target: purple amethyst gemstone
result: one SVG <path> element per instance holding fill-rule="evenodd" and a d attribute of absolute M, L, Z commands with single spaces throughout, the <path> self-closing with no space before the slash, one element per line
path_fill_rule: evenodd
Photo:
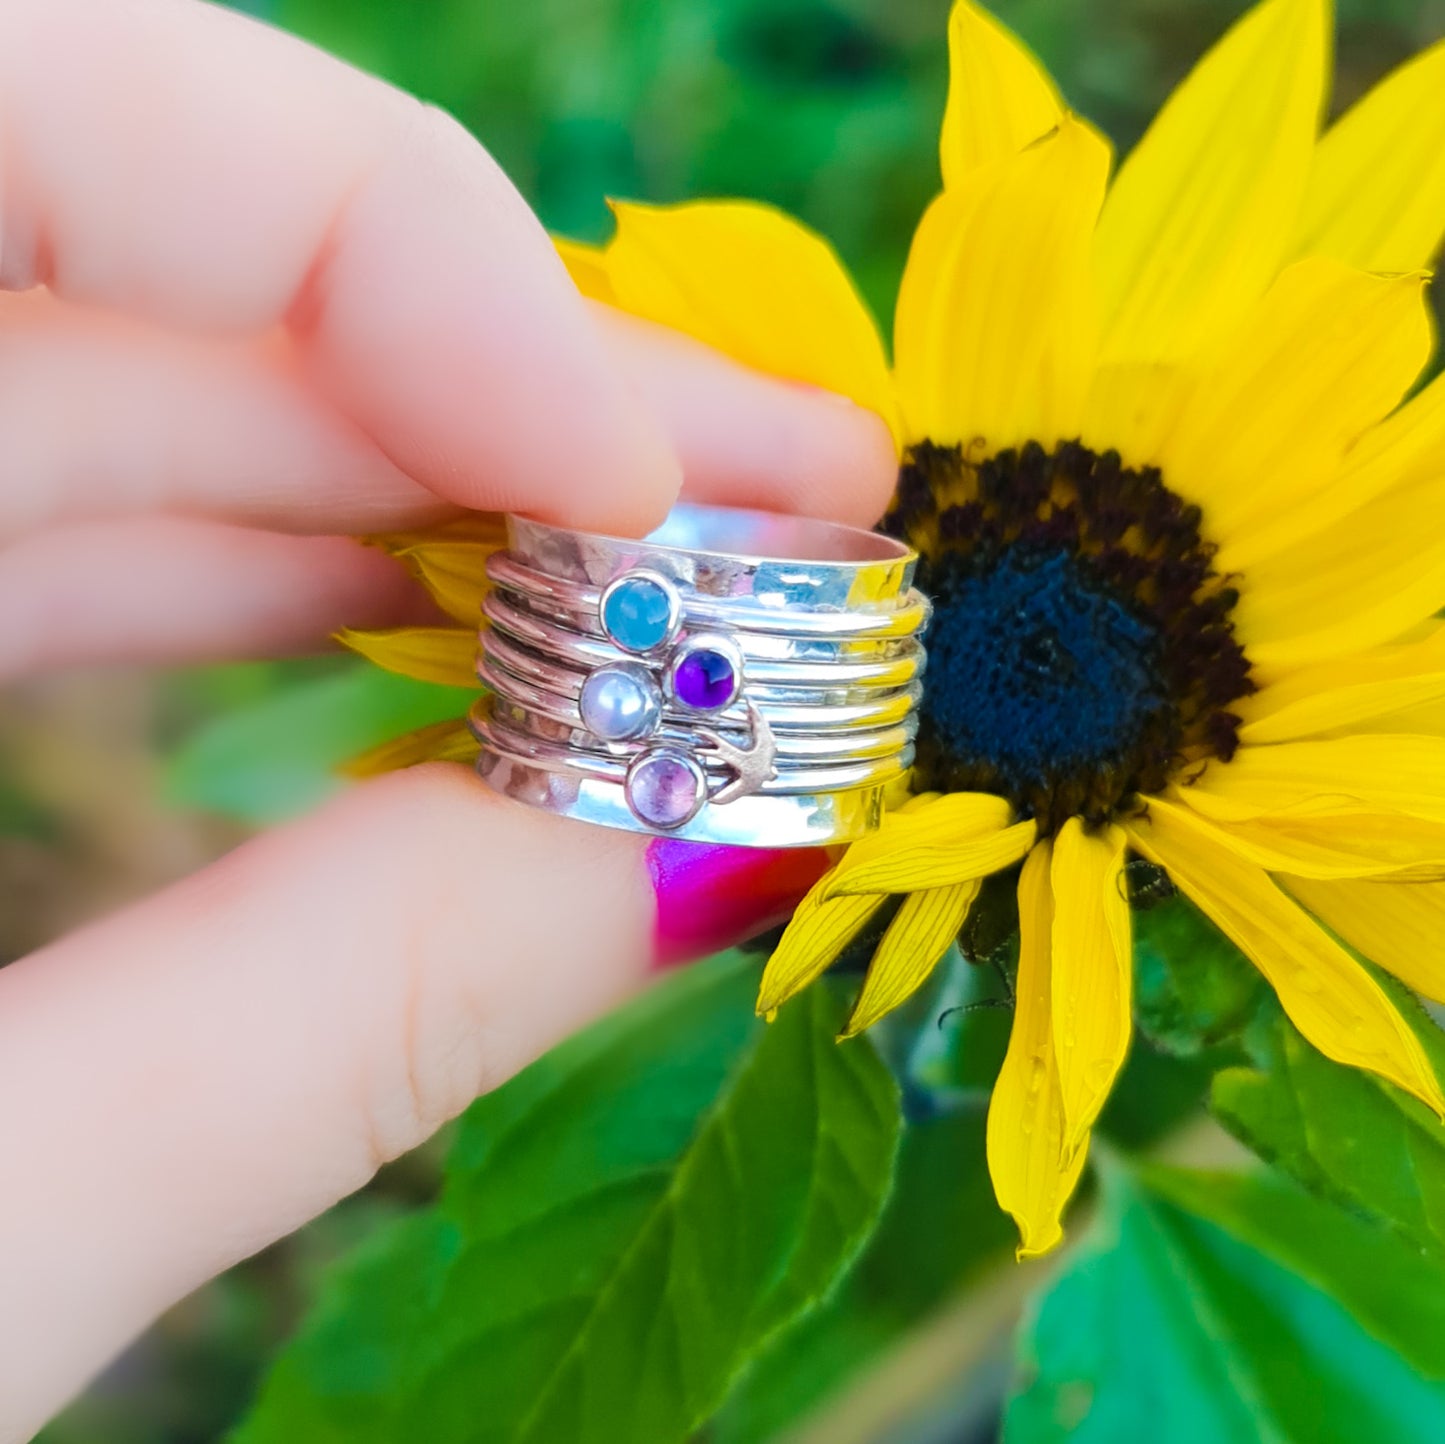
<path fill-rule="evenodd" d="M 673 673 L 673 691 L 677 698 L 689 708 L 700 711 L 714 711 L 729 706 L 738 692 L 738 680 L 732 660 L 722 653 L 706 648 L 699 648 L 687 653 L 677 664 Z"/>
<path fill-rule="evenodd" d="M 650 826 L 661 829 L 672 829 L 682 826 L 698 812 L 705 798 L 705 779 L 700 765 L 678 752 L 666 749 L 654 749 L 642 754 L 632 765 L 626 777 L 625 794 L 629 807 L 638 818 Z"/>

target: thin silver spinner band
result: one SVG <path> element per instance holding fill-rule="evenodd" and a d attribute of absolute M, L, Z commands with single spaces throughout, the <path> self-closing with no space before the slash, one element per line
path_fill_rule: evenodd
<path fill-rule="evenodd" d="M 475 734 L 517 757 L 559 772 L 621 782 L 628 768 L 628 759 L 590 752 L 564 736 L 547 737 L 501 712 L 503 706 L 496 697 L 483 697 L 474 704 L 469 720 Z M 757 791 L 763 795 L 790 796 L 805 795 L 821 790 L 845 790 L 889 782 L 910 766 L 914 753 L 910 742 L 881 755 L 828 761 L 819 765 L 777 766 L 770 777 L 759 784 Z M 703 756 L 699 759 L 712 781 L 726 781 L 729 770 L 724 762 Z M 664 747 L 686 745 L 679 741 L 662 738 L 657 745 Z"/>
<path fill-rule="evenodd" d="M 860 701 L 798 702 L 793 697 L 796 690 L 750 687 L 748 692 L 776 735 L 795 733 L 825 734 L 830 731 L 896 725 L 914 717 L 922 692 L 921 684 L 913 683 L 906 687 L 869 693 L 857 688 Z M 551 708 L 554 716 L 580 719 L 578 701 L 587 676 L 553 664 L 533 663 L 524 674 L 511 670 L 496 653 L 496 641 L 492 639 L 477 665 L 477 676 L 485 687 L 541 712 Z M 690 715 L 665 704 L 662 721 L 692 721 Z M 736 706 L 724 714 L 724 720 L 745 719 L 746 711 Z M 530 676 L 543 670 L 550 686 L 539 686 Z"/>
<path fill-rule="evenodd" d="M 754 628 L 749 631 L 731 631 L 726 625 L 715 623 L 707 626 L 691 625 L 691 631 L 721 632 L 733 636 L 737 648 L 748 661 L 805 667 L 811 670 L 844 662 L 868 669 L 860 675 L 886 677 L 891 663 L 911 677 L 921 671 L 926 662 L 922 645 L 912 634 L 858 639 L 793 636 Z M 600 631 L 585 630 L 540 614 L 497 591 L 483 598 L 483 616 L 503 632 L 550 655 L 588 667 L 603 661 L 623 659 L 627 656 Z M 690 626 L 684 610 L 683 627 Z"/>
<path fill-rule="evenodd" d="M 798 709 L 818 709 L 809 725 L 828 725 L 824 710 L 883 705 L 885 700 L 908 696 L 914 706 L 922 691 L 915 675 L 896 685 L 885 685 L 876 680 L 854 680 L 836 674 L 839 669 L 820 669 L 797 680 L 758 680 L 755 667 L 749 677 L 749 693 L 761 707 L 790 705 Z M 495 664 L 539 686 L 577 697 L 596 666 L 582 668 L 556 662 L 494 628 L 484 635 L 478 670 L 480 676 L 485 665 Z"/>
<path fill-rule="evenodd" d="M 930 606 L 910 585 L 917 557 L 901 542 L 859 529 L 738 509 L 681 505 L 642 541 L 592 535 L 509 517 L 507 550 L 491 559 L 477 674 L 489 689 L 469 719 L 482 748 L 477 768 L 490 785 L 509 796 L 560 814 L 626 830 L 736 845 L 785 847 L 849 841 L 877 826 L 884 794 L 902 783 L 912 762 L 925 653 L 918 639 Z"/>
<path fill-rule="evenodd" d="M 869 762 L 879 759 L 891 759 L 912 746 L 917 730 L 917 718 L 911 716 L 899 725 L 848 734 L 796 731 L 789 733 L 774 731 L 776 769 L 774 780 L 764 784 L 760 790 L 773 790 L 773 782 L 790 774 L 794 769 L 823 764 Z M 524 705 L 514 699 L 492 693 L 488 718 L 516 733 L 547 742 L 561 742 L 577 750 L 591 749 L 592 737 L 576 707 L 569 714 L 549 700 L 539 705 Z M 665 717 L 649 740 L 661 744 L 686 745 L 694 734 L 692 726 Z M 738 745 L 747 746 L 749 725 L 746 719 L 717 724 L 715 730 Z"/>
<path fill-rule="evenodd" d="M 748 680 L 761 684 L 802 687 L 851 683 L 881 687 L 901 687 L 921 676 L 926 662 L 922 646 L 913 639 L 894 640 L 886 644 L 892 654 L 852 655 L 817 658 L 802 650 L 800 655 L 789 652 L 780 658 L 751 655 L 735 637 L 732 642 L 744 661 Z M 553 623 L 539 621 L 487 597 L 483 610 L 495 633 L 546 658 L 588 672 L 602 666 L 630 660 L 633 654 L 612 644 L 573 633 Z M 784 649 L 799 645 L 785 642 Z M 710 631 L 707 635 L 728 635 Z M 804 643 L 802 649 L 816 644 Z"/>

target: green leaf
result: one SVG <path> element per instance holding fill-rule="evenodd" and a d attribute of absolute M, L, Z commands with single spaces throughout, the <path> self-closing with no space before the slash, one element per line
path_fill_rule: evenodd
<path fill-rule="evenodd" d="M 1375 1075 L 1332 1062 L 1306 1042 L 1277 1006 L 1262 1014 L 1248 1037 L 1254 1067 L 1227 1068 L 1216 1075 L 1209 1100 L 1216 1117 L 1249 1147 L 1312 1191 L 1393 1229 L 1434 1258 L 1445 1263 L 1445 1127 L 1426 1106 Z M 1419 1040 L 1438 1076 L 1445 1077 L 1445 1036 L 1411 991 L 1383 971 L 1361 961 L 1388 995 Z"/>
<path fill-rule="evenodd" d="M 1266 1067 L 1232 1068 L 1215 1075 L 1210 1107 L 1225 1126 L 1262 1157 L 1279 1166 L 1307 1188 L 1393 1227 L 1418 1246 L 1445 1262 L 1445 1129 L 1423 1106 L 1372 1075 L 1331 1062 L 1312 1047 L 1282 1017 L 1277 1021 Z"/>
<path fill-rule="evenodd" d="M 814 987 L 767 1028 L 752 1017 L 756 963 L 732 957 L 691 971 L 548 1056 L 470 1110 L 448 1165 L 448 1181 L 434 1221 L 411 1225 L 349 1268 L 271 1375 L 240 1442 L 425 1439 L 427 1444 L 685 1439 L 718 1405 L 736 1374 L 778 1331 L 822 1299 L 871 1234 L 889 1191 L 899 1132 L 897 1088 L 869 1044 L 833 1042 L 844 1009 L 827 988 Z"/>
<path fill-rule="evenodd" d="M 1079 1444 L 1148 1440 L 1153 1444 L 1217 1444 L 1221 1441 L 1266 1441 L 1271 1444 L 1351 1444 L 1373 1439 L 1399 1444 L 1425 1444 L 1445 1436 L 1445 1388 L 1422 1379 L 1405 1360 L 1365 1332 L 1330 1295 L 1201 1216 L 1187 1211 L 1116 1167 L 1104 1168 L 1104 1206 L 1095 1229 L 1058 1281 L 1036 1304 L 1019 1338 L 1019 1389 L 1007 1413 L 1005 1444 L 1051 1444 L 1065 1436 Z"/>
<path fill-rule="evenodd" d="M 1209 1221 L 1330 1293 L 1369 1332 L 1398 1351 L 1429 1378 L 1445 1380 L 1445 1267 L 1394 1233 L 1309 1194 L 1270 1169 L 1249 1173 L 1208 1173 L 1147 1166 L 1139 1173 L 1152 1191 L 1180 1207 Z"/>
<path fill-rule="evenodd" d="M 389 738 L 431 723 L 464 716 L 476 693 L 420 682 L 359 662 L 321 679 L 300 683 L 207 724 L 183 744 L 170 761 L 166 779 L 167 795 L 175 802 L 252 823 L 271 823 L 302 812 L 342 786 L 336 769 L 348 759 Z"/>
<path fill-rule="evenodd" d="M 1009 1262 L 1016 1235 L 1012 1221 L 996 1205 L 984 1157 L 984 1112 L 977 1110 L 911 1125 L 904 1134 L 894 1190 L 877 1231 L 838 1291 L 821 1307 L 779 1338 L 742 1380 L 709 1430 L 710 1444 L 758 1444 L 805 1416 L 991 1264 Z"/>
<path fill-rule="evenodd" d="M 1178 894 L 1161 903 L 1133 910 L 1136 991 L 1135 1014 L 1140 1031 L 1160 1050 L 1182 1057 L 1193 1057 L 1236 1039 L 1266 996 L 1264 980 L 1238 949 L 1186 898 Z"/>
<path fill-rule="evenodd" d="M 1192 1118 L 1202 1118 L 1213 1070 L 1217 1066 L 1216 1055 L 1181 1057 L 1157 1049 L 1148 1038 L 1136 1037 L 1131 1045 L 1127 1058 L 1096 1125 L 1098 1136 L 1127 1150 L 1144 1149 L 1154 1144 Z"/>

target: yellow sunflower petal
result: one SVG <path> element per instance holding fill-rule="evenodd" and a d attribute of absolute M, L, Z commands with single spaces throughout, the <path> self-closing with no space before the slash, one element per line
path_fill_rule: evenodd
<path fill-rule="evenodd" d="M 1445 379 L 1442 375 L 1385 420 L 1364 434 L 1345 456 L 1339 472 L 1326 486 L 1310 495 L 1307 506 L 1259 523 L 1229 541 L 1227 566 L 1232 569 L 1253 569 L 1258 561 L 1284 554 L 1286 560 L 1311 544 L 1316 535 L 1393 490 L 1445 475 Z"/>
<path fill-rule="evenodd" d="M 1141 467 L 1159 464 L 1165 443 L 1189 397 L 1198 386 L 1194 372 L 1182 366 L 1148 361 L 1102 365 L 1095 373 L 1088 396 L 1080 436 L 1084 444 L 1100 452 L 1117 450 L 1128 466 Z"/>
<path fill-rule="evenodd" d="M 759 1014 L 770 1014 L 820 976 L 860 931 L 884 900 L 881 896 L 852 897 L 824 900 L 821 882 L 813 887 L 798 907 L 765 968 L 756 1007 Z"/>
<path fill-rule="evenodd" d="M 1326 0 L 1267 0 L 1244 17 L 1205 58 L 1171 98 L 1122 169 L 1101 216 L 1096 245 L 1097 271 L 1104 304 L 1104 356 L 1110 360 L 1174 359 L 1189 354 L 1207 337 L 1221 333 L 1239 321 L 1279 268 L 1302 198 L 1323 103 L 1327 53 Z"/>
<path fill-rule="evenodd" d="M 1165 817 L 1179 835 L 1195 834 L 1266 870 L 1325 880 L 1388 876 L 1435 880 L 1445 878 L 1445 824 L 1396 814 L 1366 813 L 1305 819 L 1274 818 L 1213 823 L 1190 808 L 1170 798 L 1153 796 L 1148 801 L 1150 816 Z"/>
<path fill-rule="evenodd" d="M 940 141 L 940 160 L 945 188 L 954 188 L 977 167 L 1016 153 L 1055 127 L 1063 117 L 1063 102 L 1049 74 L 1007 28 L 971 0 L 956 0 L 949 22 L 950 82 Z"/>
<path fill-rule="evenodd" d="M 489 587 L 485 569 L 487 560 L 498 547 L 474 542 L 441 540 L 421 542 L 396 550 L 394 554 L 409 568 L 437 603 L 451 616 L 474 627 L 481 626 L 481 603 Z"/>
<path fill-rule="evenodd" d="M 1410 271 L 1429 265 L 1445 232 L 1445 44 L 1439 44 L 1398 68 L 1331 128 L 1317 146 L 1295 245 L 1299 253 L 1330 256 L 1375 271 Z"/>
<path fill-rule="evenodd" d="M 426 682 L 461 687 L 478 687 L 476 672 L 477 639 L 475 633 L 458 628 L 406 627 L 394 629 L 371 631 L 344 629 L 336 634 L 336 639 L 343 645 L 384 669 Z"/>
<path fill-rule="evenodd" d="M 824 239 L 776 209 L 751 202 L 699 202 L 667 207 L 615 203 L 617 231 L 606 252 L 607 272 L 621 309 L 686 333 L 759 370 L 836 392 L 894 422 L 895 406 L 886 359 L 877 328 L 837 256 Z"/>
<path fill-rule="evenodd" d="M 1351 946 L 1416 991 L 1436 1001 L 1445 1000 L 1445 961 L 1439 943 L 1445 935 L 1445 883 L 1395 883 L 1376 881 L 1310 881 L 1291 877 L 1284 879 L 1287 889 L 1305 906 Z"/>
<path fill-rule="evenodd" d="M 362 538 L 363 542 L 394 554 L 417 547 L 442 542 L 469 542 L 495 549 L 506 545 L 506 517 L 498 513 L 469 512 L 455 518 L 438 522 L 430 526 L 392 532 L 370 534 Z"/>
<path fill-rule="evenodd" d="M 1061 1211 L 1077 1185 L 1086 1156 L 1086 1145 L 1064 1152 L 1065 1120 L 1056 1053 L 1050 953 L 1054 905 L 1050 887 L 1051 848 L 1044 842 L 1026 858 L 1019 883 L 1020 947 L 1015 1010 L 1007 1053 L 994 1088 L 987 1118 L 986 1142 L 988 1165 L 999 1205 L 1015 1218 L 1021 1234 L 1018 1258 L 1038 1256 L 1056 1247 L 1062 1239 Z"/>
<path fill-rule="evenodd" d="M 1437 475 L 1445 468 L 1445 376 L 1438 377 L 1359 442 L 1348 457 L 1347 474 L 1354 478 L 1355 496 L 1362 502 L 1392 486 Z"/>
<path fill-rule="evenodd" d="M 1386 644 L 1437 613 L 1445 603 L 1445 531 L 1437 522 L 1445 505 L 1445 475 L 1386 491 L 1369 505 L 1317 533 L 1301 538 L 1293 548 L 1253 564 L 1242 581 L 1235 625 L 1260 679 L 1271 680 L 1290 670 Z"/>
<path fill-rule="evenodd" d="M 1046 443 L 1078 433 L 1091 373 L 1094 327 L 1088 275 L 1089 242 L 1106 183 L 1109 161 L 1108 144 L 1083 122 L 1066 115 L 1054 133 L 1019 155 L 982 167 L 933 202 L 916 231 L 899 294 L 895 325 L 895 354 L 899 395 L 910 434 L 945 443 L 983 438 L 995 450 L 1032 438 Z"/>
<path fill-rule="evenodd" d="M 1445 1098 L 1417 1038 L 1372 977 L 1264 872 L 1195 833 L 1176 831 L 1170 818 L 1163 817 L 1131 824 L 1132 840 L 1139 851 L 1166 869 L 1172 879 L 1256 965 L 1274 989 L 1291 1021 L 1322 1053 L 1340 1063 L 1377 1073 L 1445 1116 Z"/>
<path fill-rule="evenodd" d="M 616 305 L 616 297 L 608 272 L 605 250 L 562 238 L 553 237 L 554 245 L 578 291 L 587 298 Z"/>
<path fill-rule="evenodd" d="M 886 849 L 869 844 L 866 851 L 858 844 L 846 854 L 827 884 L 827 895 L 894 894 L 948 886 L 987 876 L 1010 865 L 1027 853 L 1037 837 L 1037 824 L 1031 819 L 1006 827 L 981 827 L 970 835 L 961 830 L 945 840 L 900 839 Z M 929 827 L 927 837 L 936 836 Z"/>
<path fill-rule="evenodd" d="M 1246 821 L 1272 816 L 1295 820 L 1363 813 L 1396 812 L 1434 822 L 1445 822 L 1445 737 L 1384 734 L 1364 734 L 1240 749 L 1231 762 L 1210 765 L 1194 784 L 1177 789 L 1174 795 L 1205 816 L 1221 822 Z"/>
<path fill-rule="evenodd" d="M 927 978 L 958 935 L 981 884 L 976 880 L 914 892 L 906 898 L 888 928 L 870 964 L 862 990 L 840 1036 L 845 1039 L 857 1035 L 908 999 Z"/>
<path fill-rule="evenodd" d="M 1421 642 L 1316 665 L 1288 674 L 1235 705 L 1244 720 L 1239 733 L 1242 743 L 1255 745 L 1285 741 L 1349 727 L 1445 698 L 1445 627 L 1438 627 Z"/>
<path fill-rule="evenodd" d="M 361 779 L 431 761 L 473 762 L 478 755 L 479 745 L 463 720 L 446 720 L 420 728 L 384 742 L 348 760 L 340 769 L 343 775 Z"/>
<path fill-rule="evenodd" d="M 1352 730 L 1362 733 L 1380 733 L 1437 736 L 1445 736 L 1445 697 L 1401 709 L 1378 718 L 1366 718 L 1355 724 Z"/>
<path fill-rule="evenodd" d="M 1122 876 L 1127 838 L 1121 828 L 1111 825 L 1090 833 L 1077 817 L 1066 822 L 1054 840 L 1051 876 L 1054 910 L 1051 934 L 1052 1012 L 1060 1094 L 1065 1118 L 1063 1153 L 1069 1155 L 1083 1144 L 1106 1099 L 1127 1052 L 1131 1030 L 1132 985 L 1132 947 L 1129 905 Z"/>
<path fill-rule="evenodd" d="M 851 845 L 836 872 L 870 866 L 899 853 L 918 854 L 931 849 L 988 838 L 1008 828 L 1013 816 L 1010 803 L 994 794 L 977 793 L 915 794 L 902 808 L 886 812 L 879 830 Z M 838 878 L 832 873 L 824 881 L 831 890 Z"/>
<path fill-rule="evenodd" d="M 1362 434 L 1399 404 L 1430 357 L 1432 339 L 1424 276 L 1376 277 L 1321 258 L 1289 266 L 1222 349 L 1222 357 L 1204 374 L 1163 445 L 1160 460 L 1171 487 L 1203 505 L 1209 535 L 1222 544 L 1220 566 L 1229 571 L 1239 564 L 1228 545 L 1258 521 L 1298 512 L 1308 495 L 1337 472 L 1347 450 Z"/>

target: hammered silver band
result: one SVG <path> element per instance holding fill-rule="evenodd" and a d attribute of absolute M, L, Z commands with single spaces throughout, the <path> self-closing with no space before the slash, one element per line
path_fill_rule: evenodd
<path fill-rule="evenodd" d="M 639 541 L 592 535 L 510 516 L 507 549 L 491 558 L 477 667 L 486 691 L 469 718 L 482 749 L 477 769 L 496 791 L 556 813 L 626 830 L 732 845 L 786 847 L 850 841 L 876 827 L 887 790 L 901 784 L 911 766 L 925 656 L 919 635 L 929 619 L 929 603 L 910 586 L 917 558 L 905 544 L 861 529 L 740 509 L 681 504 L 651 536 Z"/>

